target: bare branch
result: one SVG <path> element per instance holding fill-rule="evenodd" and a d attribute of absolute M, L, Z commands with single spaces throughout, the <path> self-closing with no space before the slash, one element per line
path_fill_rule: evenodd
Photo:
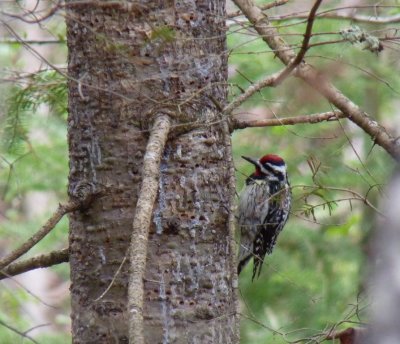
<path fill-rule="evenodd" d="M 399 8 L 399 6 L 393 5 L 386 6 L 384 5 L 370 4 L 372 5 L 338 7 L 322 11 L 316 14 L 316 19 L 337 19 L 350 20 L 353 22 L 359 22 L 379 24 L 388 24 L 400 22 L 400 16 L 399 14 L 388 16 L 377 16 L 376 13 L 372 15 L 364 15 L 344 13 L 342 14 L 338 12 L 341 10 L 368 9 L 385 8 Z M 279 15 L 274 15 L 269 17 L 271 22 L 276 22 L 287 21 L 295 19 L 304 19 L 300 22 L 305 22 L 309 16 L 303 12 L 292 13 Z M 282 0 L 280 1 L 275 1 L 271 3 L 259 6 L 262 11 L 266 11 L 274 7 L 285 5 L 289 0 Z M 242 11 L 236 11 L 228 14 L 226 18 L 231 19 L 242 15 Z"/>
<path fill-rule="evenodd" d="M 63 205 L 61 203 L 56 211 L 39 231 L 30 238 L 23 244 L 5 257 L 0 260 L 0 270 L 1 270 L 27 252 L 47 235 L 55 226 L 61 219 L 64 215 L 70 212 L 77 210 L 81 205 L 81 203 L 76 201 L 69 201 L 68 203 Z"/>
<path fill-rule="evenodd" d="M 21 43 L 26 49 L 28 51 L 34 56 L 61 75 L 65 77 L 68 80 L 72 80 L 78 84 L 82 81 L 73 78 L 67 74 L 64 70 L 59 68 L 53 64 L 36 50 L 32 48 L 29 44 L 26 44 L 23 38 L 17 34 L 17 32 L 0 17 L 0 22 L 15 39 Z M 106 92 L 107 93 L 112 94 L 120 98 L 130 101 L 132 101 L 132 99 L 126 96 L 121 93 L 112 91 L 112 90 L 99 87 L 100 86 L 84 83 L 80 83 L 84 86 L 94 89 Z M 109 2 L 105 2 L 105 4 L 109 4 Z M 92 2 L 87 2 L 90 3 Z"/>
<path fill-rule="evenodd" d="M 400 162 L 400 143 L 386 131 L 386 129 L 370 118 L 367 114 L 329 82 L 323 74 L 302 61 L 296 68 L 296 75 L 302 79 L 310 85 L 340 110 L 352 121 L 370 135 L 374 142 L 382 147 L 398 162 Z M 268 18 L 255 4 L 252 0 L 233 0 L 253 25 L 255 29 L 262 38 L 275 53 L 278 58 L 287 66 L 296 58 L 296 54 L 282 38 L 276 29 L 270 23 Z"/>
<path fill-rule="evenodd" d="M 168 115 L 159 115 L 155 120 L 147 146 L 143 162 L 143 179 L 138 201 L 136 207 L 130 246 L 130 275 L 128 291 L 128 309 L 131 316 L 129 328 L 129 342 L 133 344 L 144 344 L 143 311 L 143 283 L 145 270 L 149 229 L 151 221 L 152 211 L 157 194 L 159 183 L 159 170 L 161 158 L 168 136 L 171 124 Z"/>
<path fill-rule="evenodd" d="M 241 95 L 235 99 L 229 104 L 225 108 L 223 113 L 228 114 L 231 112 L 237 107 L 249 98 L 255 93 L 266 87 L 274 87 L 280 84 L 293 70 L 301 61 L 306 51 L 308 46 L 309 40 L 311 36 L 313 18 L 312 16 L 311 25 L 310 30 L 307 25 L 307 31 L 311 32 L 305 36 L 302 47 L 297 57 L 293 59 L 293 63 L 287 63 L 287 67 L 279 72 L 267 77 L 261 81 L 256 84 L 251 86 Z M 270 31 L 267 35 L 273 35 L 278 37 L 278 33 Z M 321 0 L 317 0 L 318 5 L 315 9 L 314 14 L 318 7 Z M 288 47 L 284 49 L 292 49 Z M 306 48 L 302 49 L 304 45 Z M 237 3 L 238 7 L 240 7 Z M 260 10 L 261 16 L 262 14 Z M 298 58 L 300 61 L 298 62 Z"/>
<path fill-rule="evenodd" d="M 400 16 L 399 14 L 388 16 L 363 15 L 350 14 L 330 13 L 327 11 L 316 14 L 316 19 L 338 19 L 349 20 L 353 22 L 357 22 L 379 24 L 389 24 L 396 23 L 400 22 Z M 309 15 L 303 14 L 291 14 L 289 15 L 275 15 L 270 17 L 271 22 L 278 22 L 296 19 L 307 19 Z M 334 9 L 330 11 L 335 11 L 338 9 Z"/>
<path fill-rule="evenodd" d="M 22 41 L 15 39 L 10 38 L 6 39 L 0 40 L 0 44 L 35 44 L 39 45 L 46 44 L 65 44 L 65 41 L 61 40 L 56 40 L 52 39 L 46 40 L 24 40 L 24 42 L 20 42 Z"/>
<path fill-rule="evenodd" d="M 54 7 L 50 8 L 50 10 L 44 15 L 40 18 L 36 18 L 33 20 L 31 20 L 24 18 L 27 15 L 31 15 L 35 18 L 35 13 L 31 11 L 30 11 L 25 15 L 18 15 L 10 13 L 7 13 L 2 11 L 1 14 L 5 16 L 17 19 L 23 21 L 23 22 L 32 24 L 35 23 L 39 23 L 47 19 L 52 16 L 59 10 L 61 6 L 61 2 L 59 0 Z"/>
<path fill-rule="evenodd" d="M 63 248 L 65 249 L 53 251 L 47 254 L 44 254 L 32 257 L 32 258 L 10 264 L 5 268 L 0 271 L 0 280 L 14 276 L 36 269 L 40 268 L 44 268 L 70 261 L 69 260 L 69 248 Z"/>
<path fill-rule="evenodd" d="M 308 186 L 310 185 L 296 185 L 291 187 L 293 188 L 291 189 L 297 188 L 299 187 L 305 189 L 324 190 L 330 190 L 349 193 L 350 194 L 355 197 L 351 198 L 349 197 L 341 199 L 337 199 L 329 202 L 336 202 L 349 200 L 353 199 L 356 200 L 361 201 L 372 209 L 384 219 L 387 215 L 382 212 L 376 207 L 367 199 L 368 193 L 364 196 L 357 192 L 353 190 L 345 188 L 326 186 L 314 185 Z M 316 205 L 315 207 L 324 206 L 322 205 L 327 204 L 327 202 Z"/>
<path fill-rule="evenodd" d="M 266 87 L 272 87 L 274 86 L 277 79 L 284 73 L 285 73 L 286 68 L 268 77 L 255 84 L 248 87 L 245 92 L 232 101 L 223 109 L 223 113 L 227 114 L 228 115 L 235 109 L 257 92 Z"/>
<path fill-rule="evenodd" d="M 19 331 L 19 330 L 11 326 L 0 320 L 0 325 L 1 325 L 14 332 L 22 337 L 28 339 L 34 343 L 39 344 L 39 343 L 30 336 L 26 334 L 26 332 Z"/>
<path fill-rule="evenodd" d="M 278 0 L 271 3 L 261 6 L 259 7 L 264 11 L 265 11 L 272 8 L 284 5 L 290 0 Z M 227 18 L 233 18 L 241 15 L 242 13 L 240 10 L 238 11 L 232 12 L 228 14 L 227 13 Z"/>
<path fill-rule="evenodd" d="M 316 0 L 308 16 L 306 29 L 301 47 L 296 57 L 291 63 L 287 65 L 287 68 L 276 81 L 276 85 L 278 85 L 302 62 L 305 55 L 309 47 L 309 43 L 312 33 L 312 29 L 315 17 L 316 12 L 321 4 L 322 0 Z"/>
<path fill-rule="evenodd" d="M 347 117 L 340 111 L 336 110 L 336 111 L 306 115 L 290 117 L 279 118 L 269 119 L 264 119 L 240 120 L 239 116 L 233 117 L 232 121 L 234 129 L 243 129 L 249 127 L 257 127 L 280 126 L 284 125 L 309 124 L 313 124 L 322 122 L 327 121 L 335 121 L 341 118 Z"/>

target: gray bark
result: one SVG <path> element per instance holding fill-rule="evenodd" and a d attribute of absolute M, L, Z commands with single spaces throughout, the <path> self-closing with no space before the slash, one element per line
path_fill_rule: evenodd
<path fill-rule="evenodd" d="M 161 163 L 159 192 L 153 211 L 144 284 L 144 315 L 145 339 L 147 343 L 238 343 L 238 319 L 236 312 L 237 298 L 231 209 L 234 189 L 229 134 L 215 104 L 225 105 L 227 75 L 225 37 L 225 1 L 200 0 L 196 1 L 183 0 L 178 2 L 167 1 L 107 2 L 68 2 L 67 21 L 69 89 L 69 142 L 70 162 L 69 193 L 74 194 L 81 185 L 88 183 L 101 193 L 86 210 L 74 212 L 70 217 L 70 236 L 72 293 L 72 331 L 74 343 L 128 343 L 127 289 L 129 276 L 128 263 L 120 267 L 127 254 L 141 179 L 143 157 L 153 116 L 162 113 L 168 114 L 172 121 L 172 129 Z M 99 298 L 109 286 L 109 291 Z"/>

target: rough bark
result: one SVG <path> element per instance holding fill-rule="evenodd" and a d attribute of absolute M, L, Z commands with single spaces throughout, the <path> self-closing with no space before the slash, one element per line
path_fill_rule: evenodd
<path fill-rule="evenodd" d="M 232 239 L 231 208 L 233 190 L 231 153 L 225 125 L 214 103 L 225 104 L 227 72 L 225 50 L 225 1 L 200 0 L 196 1 L 185 0 L 177 2 L 168 1 L 106 2 L 70 2 L 67 13 L 69 92 L 69 134 L 70 166 L 69 189 L 72 194 L 80 183 L 91 183 L 102 194 L 84 211 L 77 211 L 70 216 L 70 245 L 73 343 L 126 343 L 128 339 L 127 291 L 129 275 L 128 264 L 121 265 L 127 253 L 142 175 L 143 156 L 154 114 L 166 113 L 172 120 L 172 131 L 162 158 L 158 195 L 153 211 L 144 284 L 144 322 L 146 343 L 237 343 L 236 284 Z M 111 288 L 99 298 L 113 281 Z"/>

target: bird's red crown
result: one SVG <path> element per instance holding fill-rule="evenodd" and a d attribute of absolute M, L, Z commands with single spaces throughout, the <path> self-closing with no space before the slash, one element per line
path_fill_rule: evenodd
<path fill-rule="evenodd" d="M 268 154 L 264 156 L 259 160 L 261 164 L 270 163 L 276 165 L 281 165 L 285 164 L 283 159 L 280 156 L 272 154 Z"/>

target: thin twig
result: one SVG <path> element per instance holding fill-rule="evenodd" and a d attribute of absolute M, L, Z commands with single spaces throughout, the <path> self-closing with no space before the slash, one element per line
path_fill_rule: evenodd
<path fill-rule="evenodd" d="M 232 110 L 236 108 L 255 93 L 266 87 L 275 87 L 282 83 L 291 73 L 302 61 L 309 46 L 309 41 L 311 37 L 312 33 L 312 28 L 316 12 L 322 0 L 317 0 L 311 10 L 309 16 L 305 34 L 303 42 L 299 52 L 292 62 L 288 64 L 286 68 L 274 74 L 251 86 L 241 95 L 235 99 L 229 104 L 225 107 L 224 112 L 225 114 L 229 114 Z"/>
<path fill-rule="evenodd" d="M 23 332 L 11 326 L 0 320 L 0 325 L 1 325 L 14 332 L 24 338 L 28 339 L 34 343 L 39 344 L 39 343 L 30 336 Z"/>
<path fill-rule="evenodd" d="M 143 282 L 144 278 L 147 253 L 148 238 L 153 206 L 156 200 L 159 183 L 160 166 L 161 158 L 167 139 L 171 124 L 168 115 L 159 115 L 155 120 L 146 149 L 146 151 L 143 162 L 143 178 L 136 209 L 129 251 L 130 265 L 130 272 L 128 292 L 128 308 L 130 316 L 129 327 L 129 342 L 133 344 L 144 344 L 143 306 L 144 292 L 144 286 Z"/>
<path fill-rule="evenodd" d="M 2 259 L 0 261 L 0 270 L 1 270 L 27 252 L 47 235 L 55 226 L 61 219 L 64 215 L 68 213 L 76 210 L 80 208 L 80 203 L 76 201 L 70 201 L 66 204 L 60 204 L 55 212 L 43 226 L 40 230 L 19 247 Z"/>
<path fill-rule="evenodd" d="M 316 19 L 337 19 L 350 20 L 353 22 L 357 22 L 379 24 L 387 24 L 396 23 L 400 22 L 400 15 L 383 16 L 367 15 L 339 14 L 341 13 L 329 13 L 325 11 L 316 14 Z M 298 19 L 306 19 L 309 17 L 305 14 L 291 14 L 287 15 L 275 15 L 270 17 L 271 22 L 278 22 L 291 20 Z M 334 9 L 330 11 L 337 11 Z"/>
<path fill-rule="evenodd" d="M 25 19 L 24 16 L 20 15 L 13 14 L 11 13 L 1 12 L 2 15 L 20 20 L 26 23 L 32 24 L 35 23 L 39 23 L 47 19 L 55 14 L 60 8 L 61 2 L 59 2 L 61 1 L 57 2 L 55 6 L 51 8 L 50 9 L 45 15 L 40 18 L 37 18 L 33 20 Z M 34 16 L 33 12 L 29 11 L 29 15 L 30 14 Z"/>
<path fill-rule="evenodd" d="M 276 1 L 264 5 L 259 7 L 264 11 L 265 11 L 272 8 L 284 5 L 290 0 L 276 0 Z M 227 14 L 227 18 L 233 18 L 241 15 L 242 14 L 240 10 L 233 12 Z"/>
<path fill-rule="evenodd" d="M 309 47 L 309 43 L 312 33 L 312 29 L 315 17 L 316 12 L 321 4 L 322 0 L 316 0 L 309 14 L 307 21 L 306 31 L 305 32 L 303 41 L 300 50 L 293 61 L 287 65 L 286 69 L 275 82 L 277 86 L 302 62 L 305 55 Z"/>
<path fill-rule="evenodd" d="M 53 40 L 49 39 L 47 40 L 26 40 L 25 39 L 24 44 L 34 44 L 38 45 L 49 44 L 65 44 L 65 41 L 63 40 Z M 23 44 L 23 43 L 16 39 L 2 39 L 4 40 L 0 40 L 0 44 Z"/>
<path fill-rule="evenodd" d="M 353 199 L 361 201 L 372 209 L 385 219 L 387 215 L 386 215 L 382 212 L 369 201 L 366 196 L 363 196 L 359 193 L 353 190 L 345 188 L 327 186 L 311 185 L 299 185 L 301 184 L 290 187 L 293 189 L 296 188 L 310 189 L 321 190 L 330 190 L 335 191 L 346 192 L 352 194 L 355 198 L 351 198 L 337 199 L 333 201 L 329 201 L 332 202 L 344 201 L 348 200 Z M 313 207 L 322 206 L 329 202 L 326 202 L 327 203 L 322 203 L 315 206 Z"/>
<path fill-rule="evenodd" d="M 10 275 L 6 276 L 8 278 L 15 284 L 39 302 L 47 307 L 54 309 L 59 309 L 58 307 L 50 304 L 44 301 L 40 296 L 33 292 L 21 282 L 16 278 Z M 15 288 L 13 288 L 12 292 L 14 292 Z M 5 274 L 4 271 L 3 274 Z"/>
<path fill-rule="evenodd" d="M 233 100 L 222 110 L 224 114 L 228 115 L 235 109 L 248 99 L 257 92 L 266 87 L 273 86 L 275 85 L 277 79 L 285 72 L 286 68 L 278 72 L 273 74 L 265 78 L 259 82 L 255 84 L 248 87 L 245 92 Z"/>
<path fill-rule="evenodd" d="M 49 253 L 40 255 L 18 262 L 13 263 L 9 265 L 5 268 L 0 271 L 0 280 L 7 278 L 11 276 L 15 276 L 23 273 L 29 271 L 40 268 L 44 268 L 70 261 L 69 260 L 69 248 L 65 248 L 61 250 L 56 250 Z"/>
<path fill-rule="evenodd" d="M 113 285 L 122 268 L 125 263 L 127 259 L 127 257 L 125 254 L 124 258 L 121 263 L 117 270 L 108 286 L 100 296 L 94 300 L 96 302 L 103 298 L 111 288 Z"/>
<path fill-rule="evenodd" d="M 335 111 L 307 115 L 288 117 L 271 119 L 271 118 L 266 119 L 262 119 L 240 120 L 237 116 L 232 119 L 234 129 L 242 129 L 250 127 L 259 127 L 278 126 L 287 125 L 306 124 L 311 124 L 319 123 L 325 121 L 335 121 L 341 118 L 347 117 L 340 111 Z"/>

